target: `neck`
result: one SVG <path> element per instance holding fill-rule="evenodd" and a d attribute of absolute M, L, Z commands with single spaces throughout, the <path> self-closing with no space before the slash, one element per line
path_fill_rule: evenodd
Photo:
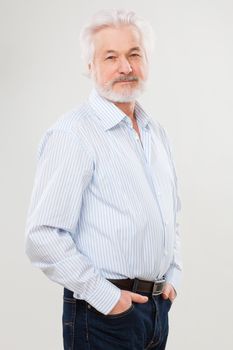
<path fill-rule="evenodd" d="M 133 121 L 135 118 L 134 113 L 135 105 L 135 101 L 131 101 L 133 102 L 124 102 L 126 103 L 118 102 L 114 102 L 115 105 L 121 110 Z"/>

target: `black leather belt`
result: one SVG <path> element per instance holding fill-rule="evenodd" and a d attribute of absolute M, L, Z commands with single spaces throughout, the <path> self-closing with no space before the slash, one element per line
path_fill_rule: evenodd
<path fill-rule="evenodd" d="M 108 279 L 108 282 L 109 281 L 121 289 L 128 290 L 137 293 L 144 292 L 148 292 L 152 294 L 154 296 L 162 294 L 163 288 L 165 284 L 165 280 L 164 278 L 154 281 L 150 281 L 142 280 L 135 278 L 136 279 L 131 279 L 127 278 L 129 279 Z"/>

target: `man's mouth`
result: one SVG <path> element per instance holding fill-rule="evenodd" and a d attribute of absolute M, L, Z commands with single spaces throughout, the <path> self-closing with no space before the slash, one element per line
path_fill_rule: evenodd
<path fill-rule="evenodd" d="M 132 81 L 129 80 L 127 81 L 119 81 L 116 83 L 131 83 L 135 81 L 130 80 Z"/>
<path fill-rule="evenodd" d="M 128 79 L 124 78 L 117 80 L 115 80 L 115 83 L 126 83 L 137 82 L 138 80 L 138 78 L 134 77 L 129 77 Z"/>

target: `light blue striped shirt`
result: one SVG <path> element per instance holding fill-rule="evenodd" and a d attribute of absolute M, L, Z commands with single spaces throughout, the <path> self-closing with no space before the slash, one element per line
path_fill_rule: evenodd
<path fill-rule="evenodd" d="M 177 213 L 181 207 L 177 189 L 177 180 L 169 143 L 165 131 L 158 122 L 150 119 L 137 101 L 135 110 L 141 141 L 133 127 L 131 119 L 127 116 L 111 102 L 103 98 L 93 89 L 89 97 L 82 105 L 58 119 L 44 134 L 39 145 L 36 173 L 26 224 L 26 252 L 34 266 L 40 268 L 50 279 L 74 292 L 74 297 L 85 300 L 102 313 L 108 314 L 120 298 L 120 290 L 106 279 L 138 278 L 152 281 L 165 275 L 167 281 L 178 290 L 182 268 L 180 249 L 180 237 L 177 220 Z"/>

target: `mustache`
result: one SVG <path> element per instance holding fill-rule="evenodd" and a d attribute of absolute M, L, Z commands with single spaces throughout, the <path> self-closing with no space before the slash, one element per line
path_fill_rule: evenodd
<path fill-rule="evenodd" d="M 124 76 L 117 78 L 112 81 L 113 84 L 117 82 L 126 81 L 137 81 L 140 79 L 136 76 L 132 76 L 128 77 L 127 76 Z"/>

